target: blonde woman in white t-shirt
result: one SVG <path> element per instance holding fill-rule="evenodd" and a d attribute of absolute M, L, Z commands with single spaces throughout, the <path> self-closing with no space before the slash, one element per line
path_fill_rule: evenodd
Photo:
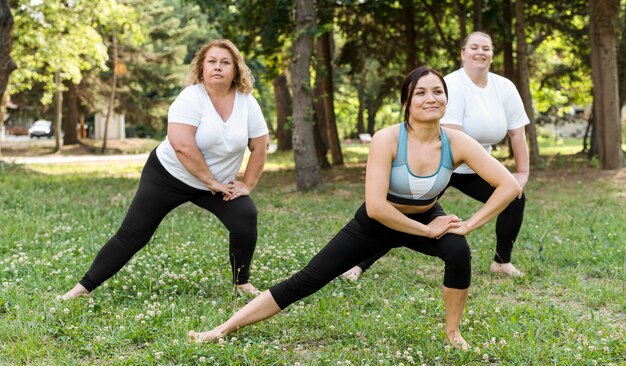
<path fill-rule="evenodd" d="M 150 239 L 164 217 L 173 209 L 187 201 L 212 212 L 229 230 L 229 256 L 235 288 L 240 294 L 255 296 L 261 292 L 249 283 L 249 270 L 257 239 L 257 210 L 249 195 L 261 177 L 269 144 L 268 129 L 259 105 L 251 93 L 254 80 L 237 47 L 229 40 L 213 40 L 203 46 L 192 61 L 187 86 L 169 107 L 167 137 L 150 155 L 143 169 L 137 192 L 119 230 L 101 249 L 87 272 L 75 287 L 62 296 L 65 300 L 88 294 L 120 270 Z M 247 147 L 251 153 L 242 178 L 238 181 L 237 176 Z"/>
<path fill-rule="evenodd" d="M 473 32 L 464 39 L 461 51 L 462 68 L 445 76 L 449 92 L 449 98 L 445 115 L 440 121 L 443 126 L 463 131 L 480 143 L 487 152 L 491 152 L 491 146 L 500 142 L 508 135 L 510 139 L 515 161 L 515 170 L 513 174 L 522 188 L 527 184 L 529 177 L 529 155 L 525 135 L 525 127 L 529 122 L 522 100 L 515 86 L 510 80 L 489 71 L 493 56 L 493 44 L 490 36 L 482 32 Z M 525 203 L 525 196 L 523 192 L 497 217 L 496 228 L 496 251 L 490 268 L 493 273 L 504 273 L 511 276 L 523 276 L 522 272 L 517 269 L 511 262 L 512 249 L 521 228 Z M 467 195 L 482 202 L 486 202 L 495 189 L 471 169 L 464 164 L 455 170 L 448 185 L 458 189 Z M 355 280 L 377 260 L 388 252 L 382 251 L 342 274 L 344 278 Z"/>

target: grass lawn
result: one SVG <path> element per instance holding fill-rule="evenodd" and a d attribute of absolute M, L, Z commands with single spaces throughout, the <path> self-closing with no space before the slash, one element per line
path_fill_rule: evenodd
<path fill-rule="evenodd" d="M 336 279 L 319 292 L 295 304 L 274 318 L 231 334 L 223 343 L 204 345 L 189 344 L 186 339 L 187 330 L 206 330 L 223 321 L 243 305 L 243 300 L 232 295 L 227 254 L 228 233 L 214 216 L 188 203 L 178 208 L 164 220 L 151 242 L 119 273 L 94 292 L 93 297 L 64 302 L 56 299 L 81 277 L 102 245 L 117 229 L 134 195 L 142 165 L 138 163 L 93 163 L 20 166 L 0 163 L 0 365 L 521 365 L 626 365 L 626 169 L 603 172 L 579 156 L 547 155 L 544 170 L 533 171 L 526 192 L 528 198 L 524 225 L 514 251 L 514 263 L 527 274 L 518 280 L 490 274 L 489 269 L 495 246 L 494 221 L 467 236 L 473 253 L 473 282 L 462 326 L 463 334 L 472 347 L 470 352 L 454 351 L 444 344 L 444 310 L 440 291 L 444 267 L 439 259 L 397 248 L 372 267 L 357 283 Z M 367 145 L 344 146 L 347 166 L 325 171 L 326 188 L 314 193 L 296 193 L 292 154 L 271 154 L 262 180 L 252 196 L 259 210 L 259 237 L 252 270 L 252 283 L 264 289 L 298 271 L 349 220 L 364 198 L 363 182 Z M 451 188 L 440 201 L 446 211 L 467 219 L 480 205 Z"/>

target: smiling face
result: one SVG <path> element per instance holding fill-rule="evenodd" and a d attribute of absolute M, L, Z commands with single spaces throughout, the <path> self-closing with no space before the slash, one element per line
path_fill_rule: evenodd
<path fill-rule="evenodd" d="M 419 78 L 413 91 L 413 94 L 410 100 L 409 114 L 410 123 L 417 122 L 428 122 L 437 121 L 442 118 L 445 113 L 447 99 L 443 83 L 438 75 L 430 73 Z"/>
<path fill-rule="evenodd" d="M 232 54 L 227 49 L 219 47 L 211 47 L 206 52 L 203 64 L 202 75 L 205 86 L 231 86 L 236 75 L 235 66 Z"/>
<path fill-rule="evenodd" d="M 465 44 L 462 49 L 461 55 L 463 67 L 478 71 L 488 71 L 493 57 L 493 48 L 491 40 L 487 37 L 479 33 L 476 33 L 469 36 Z"/>

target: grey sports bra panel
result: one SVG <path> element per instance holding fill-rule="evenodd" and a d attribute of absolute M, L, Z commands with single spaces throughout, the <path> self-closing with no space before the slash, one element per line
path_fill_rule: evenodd
<path fill-rule="evenodd" d="M 420 206 L 427 205 L 435 201 L 440 193 L 445 189 L 450 179 L 453 168 L 453 162 L 449 139 L 444 129 L 440 127 L 441 149 L 440 163 L 436 172 L 429 176 L 418 176 L 413 174 L 408 166 L 407 151 L 408 138 L 407 137 L 407 126 L 406 122 L 401 125 L 398 140 L 398 148 L 395 159 L 392 164 L 387 200 L 394 203 Z"/>

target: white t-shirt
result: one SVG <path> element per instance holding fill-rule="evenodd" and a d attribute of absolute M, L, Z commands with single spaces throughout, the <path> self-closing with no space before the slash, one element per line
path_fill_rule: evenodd
<path fill-rule="evenodd" d="M 509 80 L 499 75 L 489 72 L 487 85 L 483 88 L 478 86 L 472 81 L 463 68 L 444 76 L 447 86 L 449 95 L 445 116 L 441 119 L 441 123 L 462 126 L 463 130 L 482 145 L 487 152 L 491 152 L 492 146 L 504 139 L 508 131 L 525 126 L 530 122 L 524 108 L 522 100 L 514 84 Z M 466 164 L 462 164 L 453 172 L 464 174 L 475 173 Z"/>
<path fill-rule="evenodd" d="M 176 122 L 197 126 L 195 141 L 202 154 L 211 173 L 216 180 L 226 184 L 235 178 L 241 166 L 246 148 L 250 139 L 265 135 L 269 132 L 259 104 L 252 94 L 244 94 L 237 91 L 235 97 L 232 114 L 225 123 L 215 109 L 202 83 L 186 87 L 169 107 L 168 123 Z M 156 153 L 159 160 L 166 170 L 175 177 L 190 186 L 199 189 L 208 190 L 208 187 L 185 169 L 177 157 L 167 137 L 157 148 Z"/>

